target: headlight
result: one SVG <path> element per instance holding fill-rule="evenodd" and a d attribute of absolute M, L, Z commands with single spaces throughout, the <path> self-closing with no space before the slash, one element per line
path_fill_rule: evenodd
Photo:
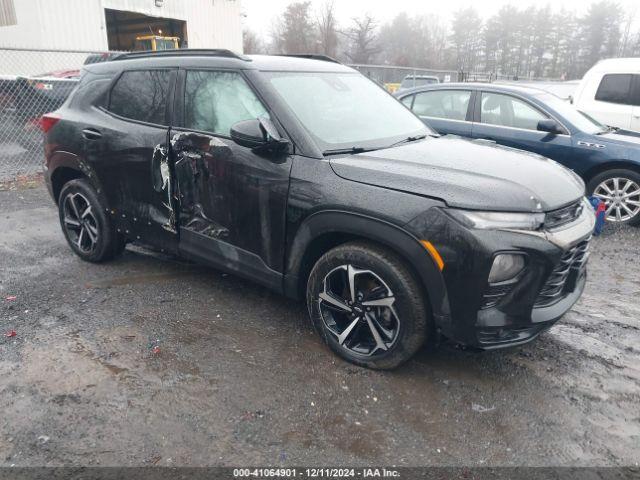
<path fill-rule="evenodd" d="M 528 230 L 536 230 L 542 227 L 545 217 L 545 213 L 522 213 L 500 212 L 475 211 L 455 209 L 447 209 L 448 213 L 468 227 L 480 229 L 505 229 Z"/>

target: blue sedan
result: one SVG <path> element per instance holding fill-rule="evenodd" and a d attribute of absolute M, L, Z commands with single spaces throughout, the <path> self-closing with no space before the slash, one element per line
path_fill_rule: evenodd
<path fill-rule="evenodd" d="M 552 94 L 535 88 L 498 84 L 450 83 L 419 87 L 397 93 L 396 97 L 431 127 L 442 134 L 449 134 L 495 142 L 502 145 L 536 153 L 554 160 L 576 172 L 585 181 L 588 195 L 595 195 L 606 203 L 607 221 L 640 225 L 640 134 L 604 126 Z"/>

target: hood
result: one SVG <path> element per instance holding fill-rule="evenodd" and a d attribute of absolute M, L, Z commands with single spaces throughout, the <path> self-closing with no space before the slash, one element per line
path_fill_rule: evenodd
<path fill-rule="evenodd" d="M 593 136 L 595 142 L 610 144 L 614 144 L 625 147 L 636 147 L 640 146 L 640 132 L 637 132 L 619 129 L 613 132 Z"/>
<path fill-rule="evenodd" d="M 330 163 L 338 176 L 354 181 L 440 199 L 453 207 L 482 210 L 505 211 L 525 211 L 529 212 L 554 210 L 570 203 L 584 195 L 584 183 L 576 174 L 553 161 L 538 155 L 485 142 L 464 140 L 457 137 L 439 137 L 386 149 L 331 159 Z"/>

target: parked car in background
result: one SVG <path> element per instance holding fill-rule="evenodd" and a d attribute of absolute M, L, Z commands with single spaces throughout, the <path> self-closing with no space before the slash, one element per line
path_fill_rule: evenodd
<path fill-rule="evenodd" d="M 613 222 L 633 224 L 640 224 L 640 134 L 604 126 L 550 93 L 529 87 L 494 84 L 453 83 L 428 86 L 398 93 L 396 97 L 430 126 L 442 134 L 452 134 L 495 142 L 502 145 L 532 152 L 557 161 L 580 175 L 587 185 L 587 193 L 603 200 L 607 207 L 607 219 Z"/>
<path fill-rule="evenodd" d="M 397 92 L 421 86 L 435 84 L 440 83 L 438 76 L 422 75 L 407 75 L 402 81 L 399 86 Z"/>
<path fill-rule="evenodd" d="M 556 322 L 579 298 L 585 285 L 587 252 L 595 218 L 584 197 L 584 184 L 577 176 L 549 160 L 502 147 L 440 137 L 383 90 L 356 71 L 324 57 L 240 56 L 224 50 L 201 51 L 173 50 L 164 52 L 127 54 L 110 61 L 87 66 L 78 88 L 58 111 L 44 116 L 47 185 L 58 207 L 61 227 L 71 249 L 82 259 L 101 263 L 121 253 L 127 241 L 139 241 L 249 278 L 276 291 L 306 301 L 311 320 L 325 342 L 347 361 L 374 368 L 392 368 L 412 357 L 427 339 L 442 334 L 455 341 L 487 349 L 529 342 Z M 295 342 L 289 325 L 282 325 L 284 336 Z"/>
<path fill-rule="evenodd" d="M 628 130 L 640 131 L 640 58 L 617 58 L 600 61 L 585 74 L 573 97 L 573 102 L 577 109 L 588 114 L 602 124 Z"/>
<path fill-rule="evenodd" d="M 34 79 L 43 78 L 53 78 L 57 79 L 60 78 L 77 80 L 80 76 L 80 69 L 64 69 L 62 70 L 57 70 L 49 72 L 38 74 L 30 77 Z"/>
<path fill-rule="evenodd" d="M 572 80 L 570 81 L 520 81 L 516 82 L 502 81 L 498 81 L 494 83 L 500 84 L 520 86 L 530 87 L 545 91 L 555 95 L 565 101 L 571 102 L 580 82 L 579 80 Z"/>
<path fill-rule="evenodd" d="M 17 77 L 13 89 L 13 108 L 12 120 L 16 128 L 21 130 L 20 134 L 15 134 L 16 139 L 22 147 L 33 151 L 36 146 L 42 146 L 42 134 L 40 130 L 40 118 L 44 114 L 60 107 L 79 82 L 79 70 L 61 70 L 31 77 Z"/>

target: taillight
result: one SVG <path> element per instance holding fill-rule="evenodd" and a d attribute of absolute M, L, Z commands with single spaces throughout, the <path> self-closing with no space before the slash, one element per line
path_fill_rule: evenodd
<path fill-rule="evenodd" d="M 43 115 L 40 119 L 40 127 L 43 132 L 46 133 L 62 118 L 58 114 L 54 113 L 48 113 Z"/>

